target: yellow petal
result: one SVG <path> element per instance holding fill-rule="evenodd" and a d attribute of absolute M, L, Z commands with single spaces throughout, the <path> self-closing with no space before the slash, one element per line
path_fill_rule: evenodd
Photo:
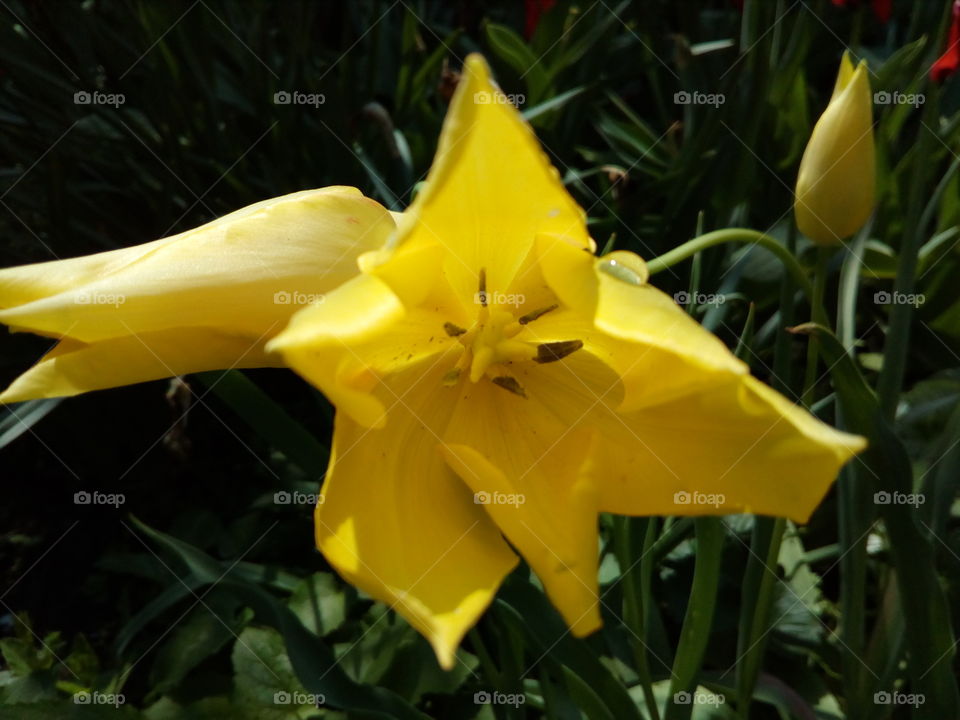
<path fill-rule="evenodd" d="M 584 247 L 593 247 L 585 227 L 585 214 L 570 197 L 526 122 L 491 80 L 488 66 L 478 54 L 467 57 L 463 73 L 446 117 L 435 160 L 424 187 L 399 223 L 397 241 L 402 244 L 440 243 L 446 250 L 443 269 L 447 280 L 461 301 L 468 302 L 477 291 L 480 269 L 486 269 L 488 291 L 505 292 L 515 278 L 531 248 L 537 232 L 565 234 Z"/>
<path fill-rule="evenodd" d="M 287 328 L 269 343 L 268 350 L 280 352 L 288 365 L 323 391 L 341 412 L 347 413 L 358 423 L 366 427 L 382 428 L 387 420 L 386 407 L 371 391 L 380 379 L 451 348 L 457 342 L 443 332 L 445 318 L 431 309 L 406 310 L 390 287 L 376 276 L 363 274 L 357 276 L 329 294 L 323 302 L 301 310 L 291 320 Z"/>
<path fill-rule="evenodd" d="M 626 514 L 680 515 L 746 513 L 786 517 L 804 524 L 830 488 L 841 467 L 866 446 L 865 439 L 834 430 L 751 376 L 718 377 L 713 387 L 623 417 L 634 438 L 617 444 L 605 458 L 606 482 L 602 488 L 601 510 Z"/>
<path fill-rule="evenodd" d="M 837 244 L 860 229 L 873 211 L 875 187 L 875 153 L 872 123 L 872 98 L 866 62 L 862 61 L 854 71 L 850 58 L 845 53 L 830 103 L 816 124 L 800 164 L 796 188 L 795 213 L 799 229 L 816 243 L 824 245 Z"/>
<path fill-rule="evenodd" d="M 584 636 L 601 625 L 597 581 L 598 539 L 597 478 L 590 460 L 593 455 L 593 433 L 588 429 L 572 432 L 532 396 L 523 397 L 488 382 L 464 385 L 457 410 L 441 446 L 446 459 L 510 541 L 538 575 L 548 595 L 576 636 Z M 526 380 L 522 371 L 517 374 L 521 387 Z"/>
<path fill-rule="evenodd" d="M 0 270 L 0 322 L 20 329 L 89 342 L 181 327 L 216 327 L 224 332 L 258 337 L 270 327 L 282 326 L 296 310 L 358 273 L 356 257 L 383 244 L 395 226 L 387 210 L 354 189 L 336 187 L 296 193 L 252 205 L 191 231 L 143 245 L 86 257 Z"/>
<path fill-rule="evenodd" d="M 344 413 L 337 414 L 331 464 L 322 492 L 324 501 L 316 507 L 317 547 L 345 579 L 378 599 L 388 603 L 430 641 L 443 668 L 453 668 L 457 644 L 490 603 L 501 581 L 518 561 L 493 524 L 437 452 L 438 439 L 453 407 L 441 390 L 441 371 L 423 365 L 395 375 L 380 400 L 385 403 L 395 396 L 402 398 L 382 431 L 362 427 Z"/>
<path fill-rule="evenodd" d="M 578 250 L 568 243 L 542 235 L 537 241 L 544 279 L 570 310 L 550 314 L 527 326 L 530 341 L 545 342 L 567 339 L 582 339 L 587 350 L 610 365 L 621 377 L 625 391 L 620 411 L 626 412 L 689 392 L 702 384 L 711 384 L 715 370 L 746 375 L 747 366 L 736 359 L 719 339 L 702 328 L 667 295 L 646 283 L 647 275 L 643 261 L 632 253 L 620 251 L 598 258 Z"/>
<path fill-rule="evenodd" d="M 695 324 L 679 332 L 665 332 L 672 341 L 658 348 L 640 325 L 647 314 L 644 306 L 624 299 L 624 318 L 636 314 L 636 341 L 631 341 L 623 323 L 617 326 L 621 338 L 590 328 L 590 321 L 566 312 L 531 323 L 545 342 L 563 338 L 584 340 L 583 348 L 561 362 L 516 375 L 530 400 L 536 400 L 566 428 L 596 429 L 601 439 L 597 461 L 601 510 L 621 514 L 664 515 L 748 512 L 788 517 L 804 523 L 834 481 L 841 466 L 866 446 L 863 438 L 836 431 L 746 373 L 740 363 L 723 364 L 722 355 L 730 351 L 713 347 L 714 337 Z M 657 312 L 648 313 L 656 325 L 673 312 L 665 301 Z M 696 336 L 700 333 L 704 357 L 716 356 L 713 363 L 686 354 L 697 350 Z M 634 286 L 631 293 L 648 300 L 654 288 Z"/>
<path fill-rule="evenodd" d="M 831 103 L 840 96 L 850 83 L 855 74 L 856 68 L 853 63 L 849 52 L 845 51 L 842 56 L 840 66 L 831 98 Z"/>
<path fill-rule="evenodd" d="M 70 396 L 85 392 L 208 370 L 278 366 L 281 359 L 265 353 L 262 339 L 227 334 L 215 329 L 199 328 L 179 328 L 177 329 L 104 340 L 90 344 L 68 339 L 61 341 L 34 366 L 18 377 L 0 396 L 0 403 L 20 402 L 31 399 Z"/>

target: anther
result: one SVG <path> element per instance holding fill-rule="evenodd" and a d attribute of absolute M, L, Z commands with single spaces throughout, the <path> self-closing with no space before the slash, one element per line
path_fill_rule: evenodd
<path fill-rule="evenodd" d="M 532 311 L 518 318 L 519 325 L 525 325 L 536 320 L 546 314 L 558 308 L 558 304 L 553 304 L 547 307 Z"/>
<path fill-rule="evenodd" d="M 523 388 L 515 378 L 510 376 L 498 376 L 493 378 L 492 377 L 492 382 L 496 385 L 512 393 L 521 397 L 526 398 L 526 394 Z"/>
<path fill-rule="evenodd" d="M 564 358 L 583 347 L 583 342 L 580 340 L 572 340 L 570 341 L 563 341 L 544 343 L 537 345 L 537 355 L 533 360 L 538 363 L 548 363 L 557 361 Z"/>
<path fill-rule="evenodd" d="M 486 275 L 485 268 L 481 268 L 479 272 L 478 283 L 478 297 L 482 307 L 488 307 L 488 299 L 486 289 Z"/>
<path fill-rule="evenodd" d="M 445 322 L 443 327 L 447 335 L 451 337 L 456 337 L 465 334 L 467 330 L 458 326 L 453 323 L 449 322 Z"/>

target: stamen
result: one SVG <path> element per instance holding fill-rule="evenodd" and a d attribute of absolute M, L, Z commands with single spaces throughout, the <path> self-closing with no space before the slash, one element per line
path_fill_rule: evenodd
<path fill-rule="evenodd" d="M 548 363 L 560 360 L 583 347 L 583 342 L 580 340 L 572 340 L 570 341 L 563 341 L 544 343 L 537 346 L 537 355 L 534 359 L 535 362 L 541 363 Z"/>
<path fill-rule="evenodd" d="M 453 323 L 449 322 L 445 322 L 443 327 L 447 335 L 451 337 L 456 337 L 465 334 L 467 330 L 458 326 Z"/>
<path fill-rule="evenodd" d="M 530 312 L 520 317 L 518 321 L 520 325 L 525 325 L 536 320 L 546 314 L 558 308 L 558 304 L 552 304 L 550 306 Z"/>
<path fill-rule="evenodd" d="M 496 385 L 514 394 L 524 398 L 527 398 L 525 391 L 516 379 L 510 376 L 499 376 L 492 378 L 492 382 Z"/>
<path fill-rule="evenodd" d="M 485 308 L 488 306 L 488 299 L 486 289 L 486 275 L 485 268 L 481 268 L 479 272 L 478 285 L 478 296 L 481 306 Z"/>

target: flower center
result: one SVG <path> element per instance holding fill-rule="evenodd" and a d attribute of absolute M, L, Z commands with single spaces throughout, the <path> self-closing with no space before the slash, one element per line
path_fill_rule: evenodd
<path fill-rule="evenodd" d="M 469 372 L 470 381 L 474 383 L 485 377 L 489 377 L 493 383 L 515 394 L 526 397 L 524 390 L 515 378 L 507 374 L 504 365 L 522 361 L 545 363 L 557 361 L 580 349 L 583 344 L 581 340 L 574 340 L 534 344 L 514 339 L 523 329 L 525 325 L 556 309 L 558 305 L 552 305 L 515 317 L 514 313 L 500 307 L 490 307 L 485 285 L 485 272 L 480 270 L 480 289 L 476 296 L 481 305 L 475 324 L 469 330 L 448 322 L 443 325 L 447 335 L 457 338 L 463 347 L 459 360 L 453 368 L 444 376 L 444 384 L 450 386 L 456 384 L 465 372 Z"/>

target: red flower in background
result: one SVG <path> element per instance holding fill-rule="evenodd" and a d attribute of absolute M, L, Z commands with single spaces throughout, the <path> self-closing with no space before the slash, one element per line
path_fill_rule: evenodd
<path fill-rule="evenodd" d="M 930 72 L 932 81 L 939 83 L 955 73 L 960 65 L 960 0 L 956 0 L 953 5 L 951 25 L 946 50 L 932 66 Z"/>
<path fill-rule="evenodd" d="M 872 0 L 872 4 L 873 10 L 878 19 L 883 23 L 888 23 L 891 19 L 893 7 L 893 0 Z M 860 0 L 831 0 L 834 5 L 840 7 L 849 7 L 854 4 L 860 2 Z"/>
<path fill-rule="evenodd" d="M 550 9 L 556 4 L 556 0 L 526 0 L 525 6 L 526 10 L 525 33 L 525 37 L 529 40 L 533 35 L 536 29 L 542 14 Z"/>

